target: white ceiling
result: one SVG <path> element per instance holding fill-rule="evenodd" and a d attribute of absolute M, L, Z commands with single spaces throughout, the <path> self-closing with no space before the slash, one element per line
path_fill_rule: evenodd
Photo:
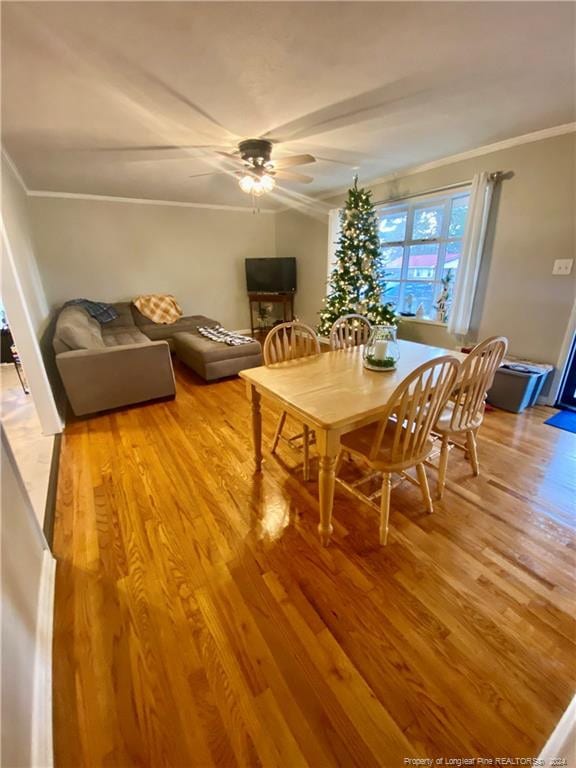
<path fill-rule="evenodd" d="M 143 146 L 218 145 L 230 149 L 242 138 L 266 135 L 279 142 L 274 156 L 308 152 L 327 159 L 297 170 L 315 176 L 312 185 L 284 184 L 278 203 L 284 205 L 295 195 L 316 195 L 348 184 L 356 166 L 363 181 L 517 135 L 575 120 L 575 5 L 571 2 L 239 2 L 3 2 L 2 7 L 2 98 L 3 142 L 30 189 L 119 196 L 250 207 L 251 202 L 230 175 L 189 177 L 229 166 L 210 149 L 141 151 L 116 149 Z"/>

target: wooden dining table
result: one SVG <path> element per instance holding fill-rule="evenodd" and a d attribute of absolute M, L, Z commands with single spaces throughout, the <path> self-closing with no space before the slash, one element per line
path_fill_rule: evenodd
<path fill-rule="evenodd" d="M 261 397 L 272 400 L 297 420 L 315 431 L 317 449 L 319 456 L 319 531 L 322 544 L 328 545 L 333 528 L 331 523 L 334 497 L 336 459 L 339 452 L 341 435 L 379 420 L 398 384 L 419 366 L 437 357 L 449 354 L 461 361 L 466 356 L 455 351 L 407 341 L 399 341 L 400 358 L 394 371 L 373 371 L 363 367 L 363 346 L 321 353 L 317 355 L 245 370 L 239 374 L 247 383 L 248 398 L 251 402 L 255 468 L 260 473 L 262 465 Z"/>

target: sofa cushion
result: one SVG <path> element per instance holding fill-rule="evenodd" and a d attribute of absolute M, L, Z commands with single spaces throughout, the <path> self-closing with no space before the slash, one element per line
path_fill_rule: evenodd
<path fill-rule="evenodd" d="M 213 341 L 202 336 L 197 332 L 188 333 L 183 332 L 175 334 L 173 340 L 177 356 L 183 363 L 205 379 L 209 381 L 238 374 L 241 370 L 258 366 L 263 364 L 261 345 L 257 341 L 247 344 L 232 346 Z"/>
<path fill-rule="evenodd" d="M 233 346 L 223 343 L 214 341 L 199 334 L 199 333 L 181 332 L 174 335 L 174 338 L 177 354 L 180 358 L 183 353 L 188 356 L 194 356 L 201 357 L 207 363 L 237 358 L 242 358 L 261 354 L 262 349 L 260 343 L 254 340 L 250 343 Z"/>
<path fill-rule="evenodd" d="M 142 344 L 149 343 L 150 339 L 138 329 L 134 325 L 122 328 L 115 328 L 105 331 L 102 335 L 105 347 L 111 347 L 132 344 Z"/>
<path fill-rule="evenodd" d="M 169 340 L 175 333 L 193 331 L 199 326 L 216 326 L 220 324 L 216 321 L 201 315 L 193 316 L 186 316 L 169 325 L 163 325 L 154 323 L 140 313 L 136 307 L 132 305 L 132 311 L 135 322 L 139 329 L 149 338 L 153 340 Z"/>
<path fill-rule="evenodd" d="M 105 347 L 100 324 L 81 307 L 72 305 L 64 308 L 61 312 L 56 323 L 55 344 L 55 351 L 59 351 L 82 349 L 95 349 Z M 58 350 L 57 345 L 58 341 L 62 347 Z"/>
<path fill-rule="evenodd" d="M 131 302 L 120 302 L 112 305 L 118 314 L 117 318 L 106 323 L 103 327 L 103 332 L 109 329 L 119 328 L 134 327 L 135 325 L 131 309 Z"/>

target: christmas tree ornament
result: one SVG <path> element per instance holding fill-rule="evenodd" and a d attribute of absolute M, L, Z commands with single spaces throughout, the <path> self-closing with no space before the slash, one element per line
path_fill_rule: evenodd
<path fill-rule="evenodd" d="M 358 180 L 355 176 L 353 187 L 348 192 L 344 209 L 340 213 L 341 229 L 336 248 L 336 262 L 330 277 L 328 292 L 320 317 L 318 328 L 319 334 L 327 337 L 334 322 L 344 314 L 360 314 L 373 325 L 397 326 L 398 320 L 391 303 L 382 303 L 385 291 L 384 270 L 380 254 L 381 246 L 378 231 L 378 222 L 372 199 L 372 192 L 358 187 Z"/>

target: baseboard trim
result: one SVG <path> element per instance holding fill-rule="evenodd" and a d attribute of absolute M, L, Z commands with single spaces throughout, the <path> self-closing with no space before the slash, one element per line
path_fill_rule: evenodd
<path fill-rule="evenodd" d="M 56 434 L 54 438 L 50 468 L 43 527 L 43 531 L 50 550 L 53 548 L 53 537 L 56 503 L 61 446 L 62 438 L 62 434 Z"/>
<path fill-rule="evenodd" d="M 33 699 L 31 765 L 52 768 L 53 763 L 52 690 L 52 647 L 55 585 L 56 561 L 48 550 L 44 550 L 39 593 L 36 635 L 36 652 L 34 662 L 34 692 Z"/>
<path fill-rule="evenodd" d="M 562 764 L 569 766 L 575 765 L 574 761 L 576 758 L 576 695 L 571 701 L 540 754 L 539 759 L 543 760 L 547 766 L 554 759 L 567 761 Z"/>

